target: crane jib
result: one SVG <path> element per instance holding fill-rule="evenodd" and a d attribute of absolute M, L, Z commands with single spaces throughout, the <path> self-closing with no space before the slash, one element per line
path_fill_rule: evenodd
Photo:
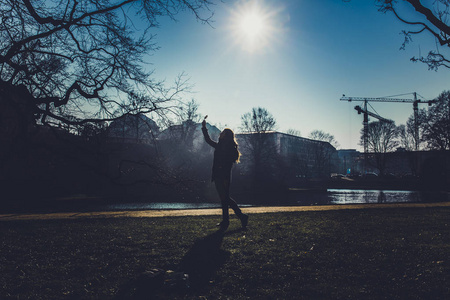
<path fill-rule="evenodd" d="M 393 98 L 372 98 L 352 97 L 343 97 L 339 100 L 344 101 L 349 101 L 347 102 L 357 101 L 364 101 L 383 102 L 396 102 L 413 103 L 416 101 L 418 101 L 423 102 L 420 100 L 409 99 Z"/>

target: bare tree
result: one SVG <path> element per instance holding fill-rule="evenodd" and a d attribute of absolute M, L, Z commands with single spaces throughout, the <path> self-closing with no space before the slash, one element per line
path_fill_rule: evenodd
<path fill-rule="evenodd" d="M 429 149 L 446 150 L 450 150 L 450 91 L 443 91 L 436 99 L 436 103 L 426 112 L 424 111 L 422 115 L 422 121 L 420 125 L 423 132 L 422 138 Z"/>
<path fill-rule="evenodd" d="M 368 150 L 373 153 L 375 160 L 375 165 L 379 170 L 381 174 L 385 174 L 386 162 L 386 153 L 393 152 L 397 148 L 399 144 L 398 139 L 398 129 L 394 122 L 388 122 L 376 121 L 368 124 Z M 364 130 L 361 130 L 361 135 L 360 144 L 363 145 L 364 141 Z"/>
<path fill-rule="evenodd" d="M 272 115 L 272 114 L 267 111 L 267 109 L 260 107 L 252 108 L 252 111 L 241 116 L 241 128 L 244 132 L 263 133 L 274 130 L 276 126 L 276 121 Z"/>
<path fill-rule="evenodd" d="M 180 120 L 181 124 L 181 135 L 180 140 L 185 147 L 192 148 L 195 134 L 199 132 L 199 126 L 201 119 L 201 117 L 198 111 L 199 105 L 194 99 L 190 99 L 192 100 L 186 104 L 181 110 Z"/>
<path fill-rule="evenodd" d="M 189 10 L 201 21 L 208 22 L 208 18 L 201 17 L 200 12 L 209 6 L 209 1 L 199 0 L 143 1 L 131 0 L 78 0 L 18 1 L 0 0 L 0 12 L 2 19 L 0 26 L 0 103 L 16 113 L 17 119 L 25 123 L 31 123 L 38 118 L 41 123 L 64 123 L 72 125 L 118 119 L 125 114 L 133 114 L 154 112 L 163 115 L 176 106 L 179 94 L 187 88 L 186 80 L 182 77 L 178 78 L 173 86 L 167 88 L 164 83 L 151 78 L 152 72 L 144 69 L 144 55 L 157 49 L 149 29 L 158 26 L 157 17 L 168 16 L 173 19 L 180 10 Z M 129 96 L 142 95 L 139 107 L 134 102 L 136 97 Z M 134 22 L 136 18 L 141 18 L 140 23 Z M 146 28 L 139 28 L 143 23 Z"/>
<path fill-rule="evenodd" d="M 309 151 L 314 157 L 314 169 L 316 176 L 323 177 L 329 177 L 330 172 L 332 163 L 332 156 L 335 151 L 332 147 L 337 148 L 339 145 L 335 139 L 333 135 L 324 132 L 320 130 L 314 130 L 309 134 L 309 138 L 315 141 L 309 144 Z"/>
<path fill-rule="evenodd" d="M 191 151 L 193 146 L 194 137 L 196 133 L 198 134 L 201 119 L 200 115 L 198 111 L 199 105 L 193 98 L 192 100 L 185 104 L 181 105 L 177 118 L 178 119 L 176 123 L 171 120 L 167 120 L 166 126 L 167 126 L 166 134 L 168 134 L 170 139 L 174 141 L 177 148 L 182 147 L 187 150 Z"/>
<path fill-rule="evenodd" d="M 206 168 L 200 166 L 209 165 L 213 149 L 205 142 L 201 130 L 201 117 L 199 111 L 199 104 L 193 99 L 181 107 L 177 124 L 170 124 L 168 128 L 160 135 L 159 141 L 162 148 L 161 155 L 164 157 L 166 165 L 176 173 L 179 178 L 192 183 L 195 181 L 195 178 L 205 178 L 203 170 Z M 218 129 L 208 124 L 207 125 L 211 138 L 216 139 Z M 209 176 L 209 168 L 208 171 L 207 176 Z"/>
<path fill-rule="evenodd" d="M 403 124 L 398 126 L 399 141 L 399 145 L 407 151 L 414 151 L 415 147 L 414 134 L 414 132 L 411 132 L 410 127 L 407 126 L 409 125 L 403 125 Z"/>
<path fill-rule="evenodd" d="M 299 137 L 301 137 L 301 133 L 300 130 L 294 129 L 290 128 L 292 129 L 288 129 L 286 133 L 287 134 Z"/>
<path fill-rule="evenodd" d="M 182 121 L 189 121 L 195 123 L 199 123 L 201 120 L 201 116 L 198 111 L 199 105 L 199 104 L 195 99 L 191 99 L 185 106 L 183 106 L 181 110 L 182 114 L 181 115 Z"/>
<path fill-rule="evenodd" d="M 429 51 L 426 57 L 421 56 L 410 58 L 414 62 L 419 61 L 427 64 L 429 68 L 436 70 L 442 66 L 450 69 L 450 61 L 444 51 L 450 47 L 450 1 L 446 0 L 427 1 L 413 0 L 405 0 L 401 1 L 393 0 L 377 0 L 377 4 L 381 12 L 386 13 L 393 13 L 395 17 L 410 28 L 402 32 L 404 36 L 403 48 L 412 41 L 412 36 L 424 33 L 428 33 L 434 37 L 441 47 L 436 50 Z"/>
<path fill-rule="evenodd" d="M 425 109 L 418 110 L 417 119 L 416 121 L 413 114 L 408 119 L 405 126 L 404 124 L 398 126 L 399 142 L 399 146 L 403 147 L 407 151 L 413 151 L 417 149 L 423 149 L 425 144 L 423 138 L 423 133 L 424 135 L 423 128 L 424 128 L 423 124 L 425 121 L 425 117 L 426 113 Z M 416 123 L 417 121 L 418 127 L 418 134 L 416 137 L 415 130 Z"/>
<path fill-rule="evenodd" d="M 422 126 L 419 127 L 418 136 L 415 134 L 415 130 L 416 122 L 413 114 L 408 119 L 406 125 L 398 125 L 398 138 L 399 144 L 406 152 L 402 154 L 407 160 L 411 171 L 413 175 L 418 175 L 418 173 L 420 162 L 419 154 L 414 150 L 418 149 L 422 149 L 421 143 L 421 139 L 423 130 L 421 130 Z M 423 119 L 422 114 L 423 116 L 424 111 L 419 111 L 418 115 L 418 123 L 421 124 Z"/>
<path fill-rule="evenodd" d="M 368 128 L 368 145 L 369 151 L 376 153 L 385 153 L 394 151 L 398 146 L 399 144 L 397 140 L 398 130 L 394 122 L 386 122 L 377 121 L 373 122 L 370 122 Z"/>
<path fill-rule="evenodd" d="M 330 143 L 333 147 L 337 148 L 339 147 L 339 143 L 336 140 L 334 136 L 328 133 L 326 133 L 320 130 L 314 130 L 309 134 L 309 138 L 315 140 L 322 141 Z"/>
<path fill-rule="evenodd" d="M 242 149 L 243 157 L 242 161 L 249 161 L 251 172 L 254 178 L 255 184 L 260 184 L 271 177 L 273 164 L 277 156 L 275 136 L 269 132 L 275 129 L 276 121 L 272 115 L 264 108 L 259 107 L 251 109 L 252 111 L 241 116 L 241 127 L 242 133 L 240 136 L 242 143 L 240 144 Z"/>

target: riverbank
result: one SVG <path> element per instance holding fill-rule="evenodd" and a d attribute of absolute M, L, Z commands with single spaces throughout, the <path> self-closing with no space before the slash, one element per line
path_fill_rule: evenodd
<path fill-rule="evenodd" d="M 176 217 L 185 216 L 201 216 L 222 215 L 222 209 L 212 208 L 206 209 L 186 209 L 164 210 L 133 210 L 111 211 L 69 212 L 47 213 L 26 213 L 0 214 L 0 221 L 25 220 L 47 220 L 68 219 L 91 218 L 121 218 L 125 217 L 142 218 Z M 450 207 L 450 202 L 438 202 L 436 203 L 410 203 L 370 204 L 327 205 L 313 206 L 280 206 L 248 207 L 243 207 L 242 212 L 249 214 L 272 213 L 295 212 L 320 211 L 349 210 L 362 209 L 404 208 L 425 208 Z"/>
<path fill-rule="evenodd" d="M 1 222 L 0 231 L 1 250 L 0 261 L 2 265 L 0 299 L 147 299 L 157 295 L 160 299 L 390 299 L 448 299 L 450 295 L 448 284 L 450 277 L 450 236 L 449 223 L 450 207 L 408 207 L 403 204 L 384 208 L 283 212 L 251 213 L 248 231 L 241 231 L 238 220 L 232 217 L 229 230 L 224 234 L 216 232 L 217 215 L 182 216 L 151 218 L 134 218 L 123 216 L 114 218 L 97 216 L 71 219 L 15 220 Z M 168 273 L 172 280 L 162 280 Z M 164 274 L 158 277 L 151 274 Z"/>

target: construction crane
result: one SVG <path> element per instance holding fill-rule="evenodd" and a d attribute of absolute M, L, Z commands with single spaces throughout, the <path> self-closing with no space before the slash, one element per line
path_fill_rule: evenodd
<path fill-rule="evenodd" d="M 340 100 L 342 101 L 346 101 L 350 102 L 355 101 L 360 101 L 364 102 L 364 110 L 367 111 L 367 104 L 370 100 L 370 102 L 385 102 L 408 103 L 413 103 L 414 119 L 414 132 L 415 150 L 418 151 L 418 142 L 419 138 L 418 129 L 418 103 L 426 103 L 430 106 L 437 101 L 435 100 L 423 100 L 417 99 L 417 92 L 409 93 L 414 95 L 413 99 L 402 98 L 382 97 L 373 98 L 367 97 L 347 97 L 343 95 Z M 368 113 L 365 113 L 364 115 L 365 119 Z M 364 151 L 367 152 L 366 145 Z M 358 113 L 362 113 L 359 110 Z M 403 95 L 408 95 L 407 93 Z"/>
<path fill-rule="evenodd" d="M 381 121 L 384 122 L 388 123 L 392 123 L 395 121 L 388 119 L 384 118 L 378 115 L 367 110 L 367 103 L 365 101 L 365 106 L 366 107 L 362 108 L 359 106 L 355 106 L 354 109 L 358 111 L 358 114 L 364 113 L 363 126 L 363 139 L 364 153 L 367 154 L 368 152 L 368 122 L 369 118 L 368 117 L 369 115 L 376 118 Z"/>

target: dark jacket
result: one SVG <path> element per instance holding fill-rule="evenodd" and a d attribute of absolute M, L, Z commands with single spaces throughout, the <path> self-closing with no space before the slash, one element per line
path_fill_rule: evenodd
<path fill-rule="evenodd" d="M 207 129 L 202 127 L 202 131 L 206 142 L 215 149 L 214 153 L 214 157 L 212 171 L 212 182 L 216 179 L 222 179 L 231 180 L 231 171 L 233 164 L 239 157 L 239 153 L 237 147 L 233 142 L 229 141 L 224 142 L 219 140 L 219 142 L 212 141 L 208 133 Z"/>

